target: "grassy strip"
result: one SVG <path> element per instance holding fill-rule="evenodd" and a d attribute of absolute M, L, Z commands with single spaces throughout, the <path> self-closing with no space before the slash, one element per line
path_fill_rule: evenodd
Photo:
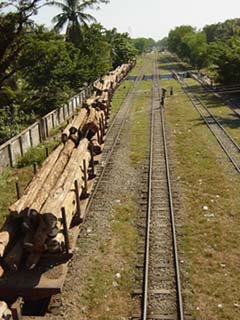
<path fill-rule="evenodd" d="M 112 106 L 111 113 L 113 115 L 118 112 L 126 96 L 131 89 L 132 89 L 134 82 L 132 81 L 125 80 L 125 81 L 121 83 L 117 90 L 114 94 L 112 102 Z M 145 74 L 149 73 L 149 75 L 152 71 L 153 56 L 152 55 L 147 57 L 142 56 L 138 56 L 136 66 L 132 69 L 129 75 L 138 75 L 143 66 L 144 61 L 145 63 Z"/>
<path fill-rule="evenodd" d="M 84 293 L 84 299 L 88 307 L 89 319 L 107 320 L 116 319 L 120 319 L 119 317 L 127 316 L 131 313 L 132 305 L 128 303 L 132 291 L 135 271 L 134 264 L 136 257 L 135 249 L 137 244 L 138 235 L 133 223 L 137 217 L 137 209 L 134 200 L 131 200 L 126 194 L 126 198 L 120 200 L 119 204 L 115 205 L 112 210 L 111 234 L 111 238 L 108 242 L 100 243 L 100 250 L 97 256 L 91 259 L 91 265 L 87 279 L 87 286 L 88 290 Z"/>
<path fill-rule="evenodd" d="M 131 152 L 130 156 L 131 162 L 134 167 L 138 167 L 141 162 L 146 158 L 146 153 L 148 152 L 148 148 L 149 138 L 147 133 L 149 129 L 149 122 L 148 111 L 149 105 L 151 101 L 151 93 L 152 81 L 141 81 L 139 88 L 139 94 L 135 100 L 132 109 L 132 124 L 130 132 L 130 142 Z"/>
<path fill-rule="evenodd" d="M 239 226 L 240 220 L 239 195 L 239 177 L 232 168 L 223 152 L 218 145 L 215 139 L 200 119 L 198 114 L 192 106 L 175 81 L 164 82 L 166 88 L 174 87 L 175 96 L 166 98 L 166 115 L 168 127 L 172 134 L 171 150 L 176 156 L 175 170 L 179 180 L 183 210 L 181 216 L 183 225 L 180 246 L 182 254 L 182 267 L 184 279 L 184 297 L 187 307 L 192 303 L 193 314 L 197 319 L 204 320 L 208 319 L 215 320 L 238 320 L 240 313 L 239 289 L 240 285 L 238 244 L 240 240 Z"/>
<path fill-rule="evenodd" d="M 166 74 L 170 73 L 171 70 L 182 71 L 184 71 L 184 69 L 191 69 L 191 67 L 187 64 L 180 61 L 177 61 L 175 57 L 170 54 L 166 53 L 164 54 L 160 54 L 159 57 L 159 66 L 161 70 L 161 74 Z"/>
<path fill-rule="evenodd" d="M 124 100 L 128 93 L 132 88 L 134 83 L 133 81 L 128 81 L 126 80 L 122 82 L 115 93 L 114 93 L 112 101 L 111 116 L 113 116 L 117 113 L 121 106 Z"/>
<path fill-rule="evenodd" d="M 145 74 L 152 74 L 153 67 L 152 66 L 154 58 L 154 55 L 150 54 L 145 54 L 141 56 L 138 56 L 136 65 L 131 71 L 129 74 L 130 76 L 134 76 L 138 75 L 141 70 L 143 66 L 144 65 L 145 65 L 145 69 L 144 69 Z"/>
<path fill-rule="evenodd" d="M 144 59 L 145 61 L 144 55 L 140 55 L 142 56 L 138 56 L 137 59 L 135 67 L 133 68 L 129 74 L 130 76 L 134 76 L 139 74 L 140 71 L 144 64 Z"/>

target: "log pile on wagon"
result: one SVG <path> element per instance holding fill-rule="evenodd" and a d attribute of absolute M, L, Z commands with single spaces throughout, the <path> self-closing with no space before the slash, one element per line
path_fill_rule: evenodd
<path fill-rule="evenodd" d="M 9 308 L 6 302 L 2 301 L 0 301 L 0 320 L 9 320 L 13 319 L 12 315 L 12 311 Z"/>
<path fill-rule="evenodd" d="M 62 142 L 49 156 L 35 175 L 20 198 L 9 207 L 9 214 L 0 232 L 0 253 L 1 263 L 0 275 L 3 275 L 6 270 L 16 272 L 21 268 L 33 269 L 37 266 L 42 254 L 60 254 L 64 252 L 66 239 L 64 232 L 65 228 L 70 228 L 73 222 L 78 224 L 82 221 L 80 216 L 76 214 L 80 199 L 87 198 L 86 185 L 86 180 L 94 178 L 91 170 L 95 155 L 101 154 L 107 124 L 111 107 L 112 94 L 120 82 L 127 74 L 133 65 L 129 63 L 119 67 L 105 76 L 95 83 L 93 95 L 85 101 L 79 113 L 67 127 L 62 131 Z"/>

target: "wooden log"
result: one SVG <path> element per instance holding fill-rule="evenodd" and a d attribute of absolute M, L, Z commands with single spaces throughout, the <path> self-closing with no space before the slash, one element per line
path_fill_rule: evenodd
<path fill-rule="evenodd" d="M 3 317 L 4 312 L 8 309 L 8 306 L 6 302 L 2 301 L 0 301 L 0 317 Z"/>
<path fill-rule="evenodd" d="M 90 154 L 88 150 L 89 141 L 87 139 L 83 139 L 80 143 L 78 147 L 74 151 L 64 171 L 58 181 L 55 187 L 50 194 L 41 211 L 42 215 L 45 212 L 49 212 L 53 215 L 59 220 L 61 219 L 61 208 L 64 206 L 66 209 L 67 226 L 69 227 L 73 216 L 75 214 L 76 206 L 76 197 L 75 193 L 74 184 L 75 179 L 77 179 L 80 187 L 82 186 L 83 182 L 82 163 L 84 159 L 89 163 L 90 161 Z M 48 237 L 48 230 L 41 225 L 37 230 L 33 240 L 33 244 L 36 248 L 38 247 L 42 247 L 46 241 Z M 29 257 L 27 263 L 27 268 L 31 269 L 35 267 L 37 263 L 41 256 L 41 253 L 32 253 Z M 61 242 L 57 245 L 61 248 Z M 50 247 L 54 240 L 54 239 L 50 243 Z"/>
<path fill-rule="evenodd" d="M 98 137 L 97 133 L 91 138 L 91 142 L 93 149 L 94 156 L 95 155 L 97 155 L 101 153 L 102 152 L 102 148 L 98 141 Z"/>
<path fill-rule="evenodd" d="M 71 218 L 68 221 L 68 226 L 72 217 L 72 212 L 76 205 L 75 196 L 74 181 L 77 179 L 79 182 L 79 187 L 81 188 L 83 181 L 83 159 L 89 164 L 90 160 L 90 153 L 88 149 L 89 143 L 88 139 L 82 139 L 78 147 L 74 151 L 70 160 L 63 173 L 57 183 L 54 189 L 50 194 L 46 202 L 41 210 L 42 213 L 49 212 L 53 214 L 57 219 L 61 219 L 61 208 L 64 207 L 66 208 L 66 214 Z M 69 197 L 69 194 L 74 195 Z"/>
<path fill-rule="evenodd" d="M 32 253 L 27 257 L 26 262 L 25 264 L 27 269 L 30 270 L 34 269 L 37 265 L 37 264 L 39 261 L 41 257 L 41 253 Z"/>
<path fill-rule="evenodd" d="M 75 143 L 71 140 L 68 140 L 63 149 L 57 161 L 52 168 L 52 169 L 38 193 L 37 197 L 36 197 L 29 199 L 28 207 L 35 210 L 39 212 L 41 208 L 44 204 L 48 197 L 50 192 L 54 187 L 59 178 L 63 172 L 70 158 L 75 147 Z"/>
<path fill-rule="evenodd" d="M 12 217 L 8 217 L 1 229 L 0 234 L 0 257 L 3 257 L 5 250 L 10 241 L 12 240 L 18 228 L 18 223 L 17 219 L 13 219 Z"/>
<path fill-rule="evenodd" d="M 88 110 L 86 108 L 82 108 L 77 116 L 73 122 L 71 127 L 72 129 L 72 130 L 77 131 L 82 128 L 87 119 L 88 115 Z M 69 130 L 71 131 L 71 129 Z"/>
<path fill-rule="evenodd" d="M 3 267 L 0 265 L 0 278 L 3 276 L 5 271 Z"/>
<path fill-rule="evenodd" d="M 60 144 L 49 156 L 43 163 L 42 167 L 41 167 L 37 173 L 37 175 L 33 177 L 33 178 L 25 190 L 23 194 L 20 199 L 10 206 L 9 209 L 10 213 L 15 214 L 19 214 L 24 208 L 29 207 L 29 206 L 32 201 L 38 194 L 41 189 L 43 184 L 51 171 L 54 165 L 58 159 L 60 154 L 64 147 L 64 145 Z"/>
<path fill-rule="evenodd" d="M 66 209 L 66 213 L 67 225 L 69 229 L 69 227 L 71 223 L 73 215 L 75 214 L 76 210 L 75 192 L 69 192 L 64 202 L 64 205 Z M 80 171 L 77 177 L 80 177 L 77 182 L 78 183 L 78 187 L 80 191 L 80 194 L 82 194 L 88 190 L 84 190 L 85 188 L 85 184 L 84 177 L 81 175 L 85 166 L 81 165 Z M 64 248 L 64 238 L 63 229 L 62 231 L 58 233 L 56 237 L 54 238 L 59 244 L 59 248 Z M 88 156 L 82 159 L 85 160 L 86 170 L 86 177 L 88 180 L 89 173 L 88 175 L 88 170 L 90 163 L 91 157 L 90 153 L 86 155 Z"/>
<path fill-rule="evenodd" d="M 66 141 L 70 138 L 77 144 L 79 140 L 79 128 L 80 130 L 86 121 L 88 112 L 87 109 L 83 108 L 82 108 L 78 114 L 70 124 L 66 127 L 62 133 L 62 142 L 66 143 Z"/>
<path fill-rule="evenodd" d="M 16 272 L 19 268 L 23 255 L 24 250 L 23 245 L 23 243 L 21 239 L 18 239 L 12 249 L 8 252 L 4 258 L 4 261 L 11 271 L 12 271 Z"/>
<path fill-rule="evenodd" d="M 96 115 L 96 110 L 93 108 L 89 108 L 89 115 L 85 124 L 83 128 L 83 131 L 86 132 L 90 130 L 91 132 L 96 133 L 99 129 L 98 123 Z"/>
<path fill-rule="evenodd" d="M 85 109 L 86 107 L 87 111 L 89 107 L 91 107 L 96 103 L 97 97 L 92 96 L 91 98 L 87 99 L 83 105 Z"/>
<path fill-rule="evenodd" d="M 65 144 L 67 141 L 70 135 L 70 129 L 72 126 L 72 121 L 71 124 L 70 122 L 62 132 L 61 137 L 62 144 L 63 143 Z"/>
<path fill-rule="evenodd" d="M 44 243 L 48 238 L 50 233 L 50 237 L 51 235 L 51 234 L 55 229 L 57 225 L 57 220 L 56 216 L 51 213 L 44 213 L 43 215 L 42 213 L 42 218 L 40 223 L 33 237 L 33 245 L 32 250 L 37 252 L 46 250 L 45 249 Z"/>
<path fill-rule="evenodd" d="M 10 309 L 9 309 L 5 310 L 5 312 L 3 314 L 2 319 L 5 320 L 9 320 L 14 319 L 12 317 L 12 313 Z"/>

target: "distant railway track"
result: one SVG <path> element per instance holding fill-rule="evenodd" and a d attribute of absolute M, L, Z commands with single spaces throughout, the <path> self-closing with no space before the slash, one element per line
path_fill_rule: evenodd
<path fill-rule="evenodd" d="M 219 86 L 213 88 L 209 86 L 200 79 L 193 77 L 192 77 L 196 82 L 200 84 L 200 91 L 204 94 L 209 94 L 209 93 L 215 96 L 225 102 L 229 108 L 233 111 L 233 113 L 239 117 L 240 117 L 240 112 L 230 98 L 229 94 L 240 93 L 240 88 L 239 84 L 237 85 L 221 86 L 223 85 Z M 196 90 L 193 89 L 196 94 L 197 94 Z"/>
<path fill-rule="evenodd" d="M 178 76 L 178 80 L 183 90 L 186 94 L 192 103 L 194 107 L 200 115 L 202 119 L 210 130 L 229 159 L 239 174 L 240 172 L 240 147 L 211 112 L 203 102 L 193 91 L 189 85 L 182 79 Z"/>
<path fill-rule="evenodd" d="M 148 319 L 161 320 L 184 320 L 183 305 L 181 287 L 179 262 L 177 246 L 175 220 L 169 163 L 168 151 L 166 138 L 164 109 L 160 104 L 160 91 L 159 74 L 157 62 L 155 60 L 154 67 L 152 98 L 151 123 L 150 142 L 148 173 L 148 182 L 146 210 L 146 219 L 144 223 L 146 228 L 145 235 L 144 250 L 143 279 L 142 288 L 135 290 L 135 294 L 141 298 L 141 315 L 135 315 L 131 318 L 144 320 Z"/>

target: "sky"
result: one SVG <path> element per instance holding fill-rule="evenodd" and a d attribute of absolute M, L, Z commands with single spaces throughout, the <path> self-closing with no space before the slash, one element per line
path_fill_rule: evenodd
<path fill-rule="evenodd" d="M 101 4 L 100 10 L 94 11 L 90 11 L 103 26 L 108 29 L 116 27 L 119 32 L 128 32 L 132 38 L 141 37 L 150 37 L 156 40 L 159 40 L 168 35 L 169 31 L 179 25 L 191 25 L 200 29 L 207 24 L 222 22 L 227 19 L 240 18 L 240 0 L 188 0 L 110 0 L 110 4 Z M 35 19 L 37 23 L 44 24 L 48 27 L 52 27 L 51 18 L 59 12 L 58 9 L 51 7 L 43 7 Z"/>

